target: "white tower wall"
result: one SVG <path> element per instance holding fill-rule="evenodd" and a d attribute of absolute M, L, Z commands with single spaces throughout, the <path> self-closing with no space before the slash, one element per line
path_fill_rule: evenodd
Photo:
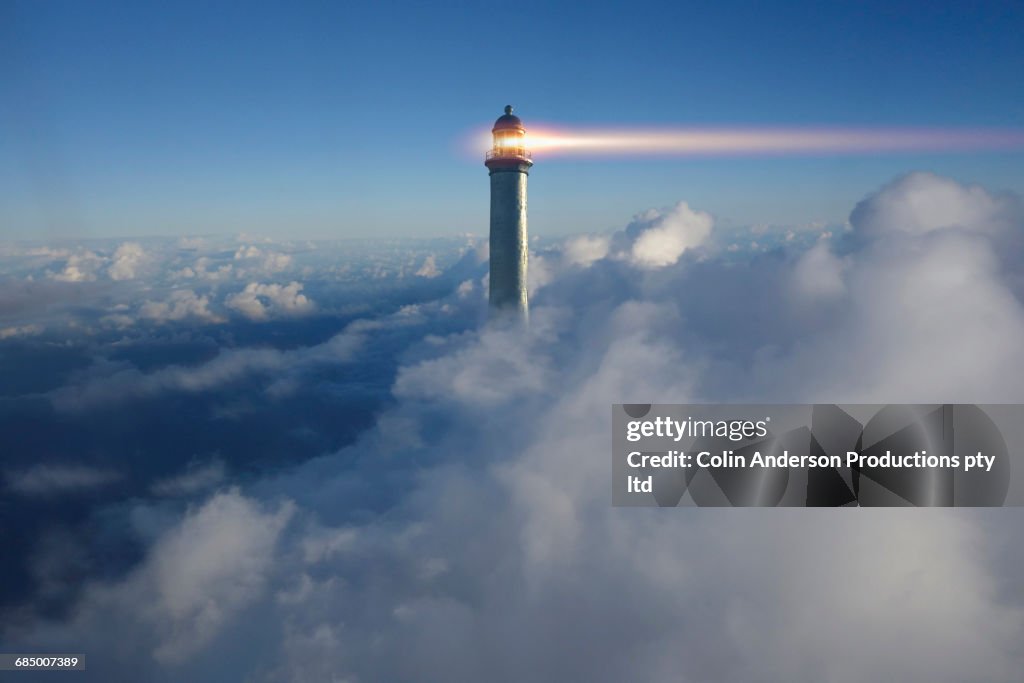
<path fill-rule="evenodd" d="M 492 169 L 490 176 L 491 188 L 490 227 L 490 286 L 489 299 L 492 309 L 515 311 L 525 319 L 528 315 L 527 280 L 528 256 L 527 203 L 527 169 L 522 166 L 518 168 L 502 169 Z"/>

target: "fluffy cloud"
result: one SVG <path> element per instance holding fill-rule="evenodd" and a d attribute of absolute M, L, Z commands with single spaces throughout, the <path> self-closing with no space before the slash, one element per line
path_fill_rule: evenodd
<path fill-rule="evenodd" d="M 665 210 L 651 209 L 636 216 L 623 234 L 629 241 L 627 255 L 631 262 L 638 266 L 656 268 L 674 264 L 684 252 L 702 244 L 712 231 L 713 219 L 709 214 L 691 209 L 686 202 L 680 202 L 673 207 Z"/>
<path fill-rule="evenodd" d="M 987 235 L 991 226 L 977 223 L 934 234 L 911 234 L 891 224 L 860 249 L 840 258 L 824 242 L 782 264 L 773 256 L 759 256 L 740 280 L 727 264 L 703 263 L 663 278 L 638 261 L 633 286 L 607 287 L 624 267 L 621 261 L 594 259 L 586 273 L 554 277 L 541 292 L 528 333 L 495 327 L 434 343 L 435 355 L 402 368 L 395 383 L 396 405 L 354 452 L 404 452 L 420 461 L 442 461 L 405 500 L 402 526 L 369 523 L 355 533 L 327 576 L 309 567 L 291 584 L 278 608 L 289 616 L 280 662 L 265 679 L 316 680 L 328 671 L 354 679 L 473 681 L 497 669 L 510 679 L 592 680 L 851 681 L 891 678 L 903 681 L 1010 680 L 1022 663 L 1024 616 L 1020 604 L 1006 604 L 992 588 L 1017 573 L 990 563 L 989 520 L 967 511 L 936 511 L 923 518 L 892 510 L 751 511 L 738 516 L 715 511 L 616 510 L 608 505 L 606 448 L 608 404 L 621 401 L 778 400 L 877 401 L 1020 400 L 1019 383 L 1005 369 L 1024 365 L 1021 303 L 1007 290 Z M 737 330 L 770 340 L 748 356 L 714 340 L 727 314 L 745 322 Z M 700 304 L 700 279 L 725 283 L 734 280 L 712 303 L 731 303 L 715 320 Z M 376 655 L 374 642 L 404 643 L 400 658 Z M 367 552 L 377 558 L 369 572 L 352 559 Z M 769 300 L 775 320 L 757 311 Z M 351 627 L 353 614 L 373 632 Z M 949 331 L 949 319 L 962 321 L 964 330 Z"/>
<path fill-rule="evenodd" d="M 294 281 L 286 285 L 274 284 L 249 283 L 243 291 L 230 296 L 225 301 L 225 305 L 252 320 L 262 321 L 278 315 L 289 316 L 303 315 L 312 311 L 315 307 L 313 301 L 301 293 L 304 285 Z"/>
<path fill-rule="evenodd" d="M 65 249 L 57 250 L 42 248 L 30 250 L 29 256 L 45 256 L 51 259 L 67 257 L 62 271 L 57 272 L 49 271 L 48 276 L 55 280 L 65 282 L 91 282 L 96 280 L 104 266 L 107 277 L 115 281 L 131 280 L 140 276 L 143 267 L 151 262 L 151 258 L 139 243 L 125 242 L 120 245 L 108 256 L 89 249 L 80 249 L 71 253 Z"/>
<path fill-rule="evenodd" d="M 253 245 L 241 245 L 236 251 L 234 255 L 234 260 L 248 259 L 255 258 L 261 255 L 262 253 L 260 249 Z"/>
<path fill-rule="evenodd" d="M 163 637 L 153 654 L 157 660 L 173 662 L 182 659 L 204 645 L 233 614 L 258 597 L 263 589 L 271 563 L 274 544 L 293 512 L 291 505 L 285 505 L 272 512 L 263 512 L 251 501 L 234 492 L 217 494 L 201 508 L 186 517 L 180 526 L 163 538 L 154 549 L 150 563 L 136 580 L 151 590 L 157 602 L 150 618 L 157 621 Z"/>
<path fill-rule="evenodd" d="M 851 215 L 850 222 L 857 231 L 870 238 L 883 237 L 892 232 L 919 235 L 945 228 L 959 228 L 994 234 L 1011 226 L 1020 215 L 1020 201 L 1009 195 L 997 196 L 976 185 L 965 186 L 951 179 L 924 172 L 915 172 L 907 175 L 891 183 L 858 204 Z"/>
<path fill-rule="evenodd" d="M 210 301 L 208 296 L 200 296 L 190 290 L 183 289 L 173 291 L 165 301 L 147 301 L 139 308 L 139 316 L 144 319 L 152 320 L 157 322 L 178 321 L 190 318 L 212 323 L 223 322 L 223 318 L 212 312 L 209 308 Z"/>
<path fill-rule="evenodd" d="M 415 274 L 420 277 L 429 278 L 433 278 L 438 277 L 441 273 L 436 264 L 435 256 L 431 254 L 426 257 L 420 267 Z"/>
<path fill-rule="evenodd" d="M 238 248 L 233 256 L 234 260 L 243 260 L 248 261 L 259 260 L 259 265 L 254 267 L 248 267 L 247 272 L 259 272 L 270 273 L 279 272 L 288 268 L 292 265 L 293 261 L 291 255 L 275 252 L 265 252 L 253 245 L 243 245 Z"/>
<path fill-rule="evenodd" d="M 793 282 L 796 296 L 811 302 L 823 299 L 831 299 L 845 293 L 845 284 L 843 280 L 844 264 L 832 251 L 828 243 L 823 241 L 815 245 L 801 256 L 794 270 Z"/>
<path fill-rule="evenodd" d="M 608 255 L 611 240 L 606 236 L 582 235 L 568 239 L 565 243 L 562 252 L 567 264 L 571 265 L 588 266 L 597 261 L 604 258 Z"/>
<path fill-rule="evenodd" d="M 1017 341 L 1024 339 L 1024 311 L 1002 272 L 997 236 L 1008 213 L 982 210 L 997 204 L 999 199 L 978 188 L 962 188 L 949 180 L 918 173 L 898 180 L 859 204 L 850 222 L 871 239 L 841 261 L 821 243 L 803 256 L 795 272 L 798 290 L 831 300 L 831 309 L 820 332 L 793 346 L 791 353 L 767 359 L 756 369 L 768 383 L 782 377 L 789 392 L 801 391 L 810 401 L 839 395 L 849 402 L 883 400 L 893 402 L 1014 401 L 1020 392 L 1004 380 L 1005 368 L 1024 364 L 1024 349 Z M 957 220 L 952 225 L 920 206 L 921 197 L 954 196 L 964 203 L 941 202 Z"/>
<path fill-rule="evenodd" d="M 289 268 L 293 262 L 293 258 L 287 254 L 276 253 L 266 254 L 263 260 L 262 265 L 263 270 L 268 273 L 280 272 Z"/>
<path fill-rule="evenodd" d="M 4 650 L 29 642 L 105 653 L 91 676 L 113 678 L 119 670 L 158 680 L 222 680 L 226 673 L 256 681 L 388 680 L 457 683 L 500 677 L 515 680 L 786 682 L 886 680 L 937 683 L 1010 681 L 1024 665 L 1024 605 L 1005 596 L 1020 594 L 1019 561 L 996 560 L 1000 540 L 1021 521 L 1012 509 L 988 516 L 963 509 L 912 515 L 900 510 L 626 510 L 608 505 L 608 405 L 615 402 L 786 401 L 1022 401 L 1020 383 L 1012 368 L 1024 367 L 1024 309 L 1008 283 L 993 213 L 975 212 L 958 224 L 920 230 L 906 223 L 916 214 L 895 199 L 903 178 L 857 207 L 876 224 L 842 253 L 828 241 L 793 251 L 681 259 L 688 248 L 708 248 L 710 218 L 681 204 L 671 211 L 642 214 L 602 252 L 600 238 L 543 253 L 545 285 L 537 290 L 528 331 L 493 325 L 444 332 L 443 306 L 420 305 L 388 321 L 428 320 L 438 327 L 406 352 L 395 376 L 392 401 L 354 444 L 254 482 L 244 491 L 219 492 L 169 525 L 128 578 L 91 582 L 72 622 L 42 625 Z M 93 394 L 125 395 L 125 386 L 200 391 L 255 368 L 271 377 L 289 376 L 296 366 L 338 357 L 320 345 L 282 353 L 243 348 L 198 366 L 166 368 L 91 384 Z M 443 304 L 469 313 L 484 302 L 470 277 Z M 365 339 L 389 329 L 380 321 L 347 332 Z M 949 180 L 917 181 L 917 192 L 942 193 Z"/>
<path fill-rule="evenodd" d="M 207 280 L 223 280 L 231 277 L 233 270 L 233 264 L 227 264 L 215 265 L 213 261 L 207 256 L 201 256 L 196 261 L 193 267 L 185 267 L 178 273 L 179 277 L 189 278 L 194 277 Z"/>
<path fill-rule="evenodd" d="M 147 655 L 164 666 L 172 666 L 201 651 L 245 608 L 262 597 L 271 571 L 275 544 L 295 511 L 290 503 L 268 508 L 234 490 L 216 494 L 200 507 L 190 509 L 179 524 L 158 538 L 145 562 L 118 586 L 96 584 L 90 588 L 76 617 L 77 625 L 94 644 L 112 644 L 107 639 L 122 629 L 125 634 L 145 628 Z M 103 615 L 120 614 L 117 623 L 103 625 Z M 105 665 L 99 662 L 97 668 L 102 671 Z"/>
<path fill-rule="evenodd" d="M 147 256 L 141 245 L 131 242 L 120 244 L 113 254 L 107 273 L 112 280 L 128 280 L 136 278 L 140 269 L 147 260 Z"/>
<path fill-rule="evenodd" d="M 62 271 L 49 274 L 53 279 L 64 282 L 86 282 L 95 280 L 97 271 L 104 261 L 102 257 L 91 251 L 87 251 L 71 254 L 68 258 Z"/>

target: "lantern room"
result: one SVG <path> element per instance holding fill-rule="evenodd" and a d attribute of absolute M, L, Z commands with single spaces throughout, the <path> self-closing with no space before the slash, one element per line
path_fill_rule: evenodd
<path fill-rule="evenodd" d="M 493 140 L 493 147 L 487 154 L 487 159 L 530 159 L 530 154 L 526 147 L 525 129 L 519 117 L 514 115 L 512 106 L 508 105 L 504 109 L 505 113 L 497 119 L 492 130 Z"/>

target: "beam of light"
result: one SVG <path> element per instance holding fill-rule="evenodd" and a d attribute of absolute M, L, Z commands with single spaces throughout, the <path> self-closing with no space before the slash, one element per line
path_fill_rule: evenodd
<path fill-rule="evenodd" d="M 669 129 L 557 129 L 539 125 L 528 128 L 524 145 L 537 155 L 546 158 L 564 156 L 676 156 L 680 157 L 725 156 L 861 154 L 896 152 L 958 152 L 1024 149 L 1024 129 L 906 128 L 691 128 Z M 480 135 L 478 151 L 491 147 L 490 136 Z"/>

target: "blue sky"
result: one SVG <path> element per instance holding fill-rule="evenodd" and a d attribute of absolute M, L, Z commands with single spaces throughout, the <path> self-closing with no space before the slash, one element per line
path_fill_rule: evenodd
<path fill-rule="evenodd" d="M 487 231 L 487 170 L 459 147 L 466 132 L 489 125 L 506 103 L 514 103 L 525 121 L 592 126 L 750 125 L 1015 126 L 1023 119 L 1024 9 L 1003 2 L 972 8 L 956 3 L 769 4 L 722 2 L 703 7 L 680 3 L 419 3 L 184 3 L 144 6 L 140 3 L 4 2 L 0 7 L 0 239 L 240 232 L 310 237 L 417 236 Z M 768 159 L 539 159 L 531 178 L 531 231 L 547 235 L 621 227 L 635 211 L 685 200 L 715 215 L 720 224 L 842 222 L 855 201 L 900 173 L 923 168 L 998 190 L 1024 191 L 1024 153 L 1011 152 Z"/>

